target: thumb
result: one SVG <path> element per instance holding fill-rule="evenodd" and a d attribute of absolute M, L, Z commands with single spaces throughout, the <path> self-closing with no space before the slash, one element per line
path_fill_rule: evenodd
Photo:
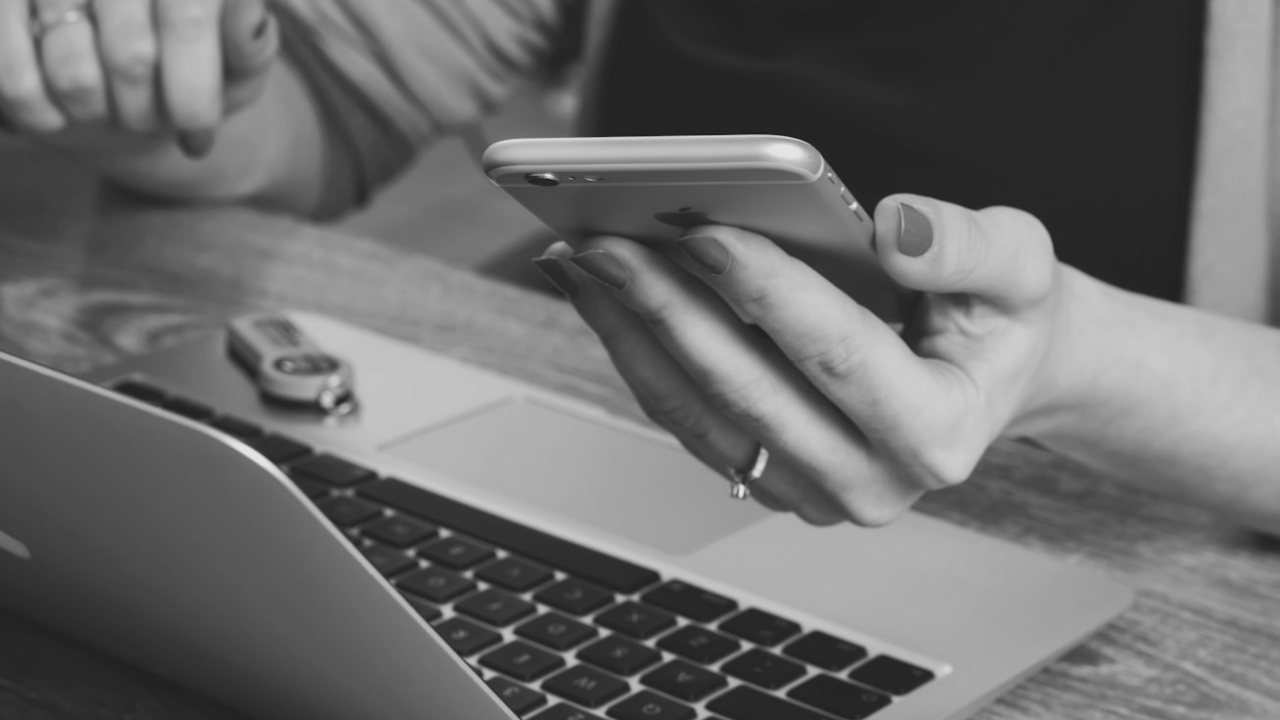
<path fill-rule="evenodd" d="M 974 295 L 993 304 L 1013 309 L 1034 304 L 1048 295 L 1052 287 L 1055 260 L 1050 236 L 1040 221 L 1029 213 L 1008 207 L 992 207 L 977 211 L 922 196 L 901 194 L 885 198 L 876 208 L 876 248 L 881 263 L 888 274 L 904 287 L 928 293 Z"/>
<path fill-rule="evenodd" d="M 225 70 L 229 82 L 245 81 L 265 73 L 277 56 L 279 48 L 279 38 L 277 21 L 267 7 L 265 0 L 226 0 L 222 18 L 222 40 Z"/>

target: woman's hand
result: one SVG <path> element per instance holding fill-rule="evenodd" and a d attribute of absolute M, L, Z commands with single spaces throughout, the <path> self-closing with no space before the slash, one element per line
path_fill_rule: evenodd
<path fill-rule="evenodd" d="M 761 444 L 771 457 L 763 477 L 751 487 L 755 497 L 774 510 L 791 510 L 814 525 L 850 521 L 871 527 L 892 521 L 928 490 L 950 487 L 967 479 L 992 441 L 1050 408 L 1056 396 L 1052 370 L 1064 309 L 1062 295 L 1074 272 L 1056 262 L 1048 233 L 1032 215 L 1005 207 L 974 211 L 918 196 L 894 196 L 877 207 L 876 253 L 885 271 L 901 286 L 921 293 L 917 309 L 901 335 L 764 237 L 725 226 L 691 228 L 671 259 L 625 238 L 594 238 L 573 251 L 558 243 L 538 262 L 597 333 L 646 413 L 707 465 L 726 474 L 729 468 L 748 470 Z"/>
<path fill-rule="evenodd" d="M 263 0 L 0 0 L 0 119 L 9 130 L 81 151 L 111 151 L 132 146 L 139 139 L 168 141 L 175 137 L 188 155 L 207 154 L 222 120 L 256 99 L 279 47 L 277 30 Z"/>

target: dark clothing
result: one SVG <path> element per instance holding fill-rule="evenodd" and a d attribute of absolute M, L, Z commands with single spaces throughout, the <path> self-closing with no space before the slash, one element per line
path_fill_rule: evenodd
<path fill-rule="evenodd" d="M 1048 226 L 1061 259 L 1115 285 L 1169 299 L 1181 298 L 1199 95 L 1204 2 L 1195 0 L 623 0 L 605 60 L 597 130 L 608 135 L 767 133 L 795 136 L 816 145 L 865 206 L 872 207 L 889 192 L 915 192 L 968 206 L 1011 205 L 1034 213 Z"/>

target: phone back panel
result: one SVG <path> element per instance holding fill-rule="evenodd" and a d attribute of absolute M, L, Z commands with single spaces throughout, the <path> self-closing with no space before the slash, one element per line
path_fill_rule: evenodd
<path fill-rule="evenodd" d="M 673 243 L 690 228 L 711 223 L 735 226 L 765 235 L 884 317 L 895 316 L 899 298 L 873 257 L 874 224 L 868 212 L 860 206 L 813 147 L 801 141 L 775 136 L 683 136 L 659 138 L 571 138 L 510 140 L 494 144 L 485 155 L 484 167 L 492 180 L 571 245 L 595 235 L 616 235 L 655 245 Z M 547 186 L 529 182 L 537 174 Z"/>

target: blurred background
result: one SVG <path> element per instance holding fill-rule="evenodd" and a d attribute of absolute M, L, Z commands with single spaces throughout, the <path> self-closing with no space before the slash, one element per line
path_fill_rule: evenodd
<path fill-rule="evenodd" d="M 538 221 L 486 179 L 479 167 L 479 157 L 488 143 L 504 138 L 565 136 L 571 132 L 577 112 L 577 87 L 572 72 L 552 79 L 532 80 L 517 89 L 514 99 L 503 106 L 502 112 L 464 133 L 444 138 L 425 152 L 396 182 L 378 192 L 372 204 L 335 222 L 337 229 L 429 255 L 447 264 L 551 292 L 529 262 L 555 239 Z M 82 234 L 106 206 L 122 202 L 117 192 L 102 185 L 97 178 L 49 150 L 0 135 L 0 231 L 53 244 L 59 235 L 70 237 Z"/>

